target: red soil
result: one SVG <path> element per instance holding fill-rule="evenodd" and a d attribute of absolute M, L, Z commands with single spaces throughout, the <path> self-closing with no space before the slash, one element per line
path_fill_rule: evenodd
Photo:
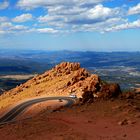
<path fill-rule="evenodd" d="M 0 135 L 3 140 L 32 140 L 30 139 L 39 140 L 48 140 L 46 139 L 53 140 L 140 140 L 140 117 L 139 104 L 139 100 L 133 101 L 135 100 L 116 100 L 112 101 L 97 101 L 90 105 L 76 106 L 69 108 L 63 108 L 59 110 L 51 112 L 47 110 L 35 117 L 31 119 L 28 119 L 16 122 L 12 124 L 8 124 L 0 127 Z"/>

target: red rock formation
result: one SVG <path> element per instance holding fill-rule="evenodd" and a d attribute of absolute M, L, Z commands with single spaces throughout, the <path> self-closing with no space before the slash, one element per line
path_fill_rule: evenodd
<path fill-rule="evenodd" d="M 111 84 L 106 84 L 102 85 L 100 90 L 99 90 L 98 94 L 97 94 L 99 98 L 114 98 L 118 97 L 121 93 L 121 90 L 119 85 L 115 83 Z"/>
<path fill-rule="evenodd" d="M 17 95 L 22 92 L 22 94 L 29 93 L 26 96 L 36 96 L 35 92 L 36 93 L 40 95 L 43 94 L 54 96 L 55 95 L 67 95 L 72 92 L 73 93 L 75 93 L 78 97 L 82 97 L 83 98 L 83 102 L 90 102 L 92 101 L 94 97 L 103 98 L 108 98 L 117 97 L 121 92 L 120 88 L 118 84 L 102 84 L 102 82 L 99 76 L 95 74 L 90 74 L 86 69 L 82 68 L 80 68 L 80 64 L 78 63 L 63 62 L 60 64 L 55 66 L 55 67 L 41 75 L 38 75 L 32 79 L 21 85 L 16 87 L 16 88 L 6 92 L 6 95 Z M 27 91 L 24 93 L 24 89 L 25 90 Z M 45 86 L 45 85 L 49 85 L 50 86 Z M 33 90 L 36 89 L 36 91 Z M 4 98 L 7 96 L 3 97 Z"/>

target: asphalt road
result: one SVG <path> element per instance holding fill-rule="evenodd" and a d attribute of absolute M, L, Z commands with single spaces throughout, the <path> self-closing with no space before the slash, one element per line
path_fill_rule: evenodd
<path fill-rule="evenodd" d="M 67 101 L 67 105 L 66 103 L 65 107 L 68 107 L 72 105 L 73 103 L 74 105 L 74 100 L 72 98 L 68 97 L 43 97 L 45 98 L 40 98 L 27 101 L 24 102 L 20 104 L 13 108 L 3 116 L 0 118 L 0 124 L 9 122 L 13 120 L 15 118 L 22 112 L 26 109 L 34 104 L 42 102 L 44 102 L 52 100 L 56 100 L 61 99 Z"/>

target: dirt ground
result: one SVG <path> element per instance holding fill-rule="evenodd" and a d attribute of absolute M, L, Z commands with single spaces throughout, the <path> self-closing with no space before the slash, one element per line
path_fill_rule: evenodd
<path fill-rule="evenodd" d="M 32 118 L 19 121 L 13 123 L 0 126 L 0 137 L 4 140 L 32 140 L 30 139 L 39 140 L 48 140 L 46 139 L 53 140 L 140 140 L 140 100 L 138 99 L 132 100 L 134 99 L 115 99 L 117 100 L 100 101 L 96 101 L 93 103 L 84 105 L 74 106 L 70 108 L 65 108 L 50 110 L 43 108 L 42 112 L 41 112 Z"/>

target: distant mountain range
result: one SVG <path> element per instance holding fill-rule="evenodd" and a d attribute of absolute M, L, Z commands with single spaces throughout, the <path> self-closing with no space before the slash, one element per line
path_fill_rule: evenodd
<path fill-rule="evenodd" d="M 86 68 L 90 71 L 98 74 L 106 81 L 114 82 L 118 82 L 121 86 L 121 87 L 125 89 L 128 88 L 139 87 L 140 79 L 140 52 L 92 52 L 86 51 L 88 52 L 72 51 L 49 51 L 27 50 L 1 50 L 0 53 L 0 75 L 22 74 L 29 74 L 42 73 L 47 70 L 51 68 L 57 64 L 63 61 L 76 62 L 80 62 L 81 66 Z"/>

